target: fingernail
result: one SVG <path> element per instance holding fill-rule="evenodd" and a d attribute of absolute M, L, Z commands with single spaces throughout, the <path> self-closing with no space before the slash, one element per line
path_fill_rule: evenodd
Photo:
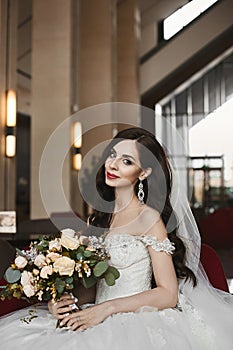
<path fill-rule="evenodd" d="M 76 296 L 74 299 L 75 304 L 76 303 L 78 302 L 78 298 Z"/>
<path fill-rule="evenodd" d="M 65 316 L 69 316 L 71 314 L 67 313 L 66 312 Z"/>
<path fill-rule="evenodd" d="M 63 322 L 61 320 L 60 325 L 61 326 L 63 326 Z"/>

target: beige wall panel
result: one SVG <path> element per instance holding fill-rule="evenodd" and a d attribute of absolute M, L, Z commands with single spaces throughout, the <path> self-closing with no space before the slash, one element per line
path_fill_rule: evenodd
<path fill-rule="evenodd" d="M 41 199 L 39 183 L 39 167 L 42 153 L 49 138 L 58 125 L 70 115 L 70 68 L 71 61 L 70 57 L 71 49 L 70 44 L 71 14 L 71 1 L 63 0 L 35 0 L 33 3 L 33 30 L 32 65 L 32 145 L 31 168 L 32 183 L 31 194 L 31 218 L 38 218 L 45 217 L 51 213 L 46 212 Z M 48 197 L 54 198 L 51 211 L 64 211 L 63 203 L 57 200 L 55 194 L 57 190 L 54 185 L 52 176 L 56 162 L 56 156 L 59 156 L 59 151 L 65 145 L 69 143 L 70 135 L 68 132 L 61 141 L 57 140 L 57 147 L 54 151 L 54 157 L 48 165 L 48 181 L 47 185 L 48 191 Z M 63 169 L 63 187 L 67 198 L 69 201 L 70 183 L 70 166 L 69 157 L 65 161 Z"/>

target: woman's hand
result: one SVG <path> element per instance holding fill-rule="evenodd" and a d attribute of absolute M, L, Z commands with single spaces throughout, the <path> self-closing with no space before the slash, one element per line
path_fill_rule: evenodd
<path fill-rule="evenodd" d="M 71 294 L 64 294 L 55 304 L 53 301 L 49 301 L 48 304 L 49 311 L 50 311 L 53 316 L 57 319 L 61 320 L 68 315 L 69 315 L 70 312 L 74 310 L 77 310 L 78 308 L 75 303 L 79 300 L 76 298 Z"/>
<path fill-rule="evenodd" d="M 102 322 L 109 316 L 112 314 L 111 309 L 111 308 L 108 302 L 106 302 L 81 310 L 79 310 L 70 314 L 66 316 L 59 315 L 58 318 L 63 320 L 60 323 L 61 326 L 65 326 L 74 331 L 82 331 L 94 326 Z"/>

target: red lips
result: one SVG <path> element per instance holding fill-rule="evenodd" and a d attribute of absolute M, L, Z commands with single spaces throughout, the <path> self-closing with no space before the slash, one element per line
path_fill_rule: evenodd
<path fill-rule="evenodd" d="M 116 179 L 120 177 L 118 176 L 117 176 L 109 172 L 106 173 L 108 179 Z"/>

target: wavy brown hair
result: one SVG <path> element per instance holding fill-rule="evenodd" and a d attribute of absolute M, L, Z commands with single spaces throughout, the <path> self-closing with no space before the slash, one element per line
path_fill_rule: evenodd
<path fill-rule="evenodd" d="M 156 139 L 150 132 L 140 128 L 130 128 L 119 132 L 113 139 L 107 147 L 104 152 L 100 163 L 101 165 L 97 173 L 96 180 L 96 185 L 99 195 L 103 198 L 105 203 L 109 203 L 107 213 L 104 207 L 100 207 L 101 203 L 98 200 L 98 210 L 94 209 L 93 213 L 89 219 L 90 224 L 89 231 L 98 228 L 103 231 L 109 228 L 114 208 L 114 202 L 115 198 L 114 189 L 105 183 L 105 162 L 110 153 L 110 151 L 118 142 L 129 139 L 137 141 L 136 144 L 142 169 L 152 168 L 152 172 L 148 179 L 143 179 L 143 185 L 145 196 L 144 200 L 147 205 L 155 209 L 159 212 L 165 226 L 168 230 L 168 237 L 175 246 L 175 250 L 172 256 L 177 278 L 187 280 L 191 280 L 194 286 L 197 282 L 193 271 L 185 264 L 186 250 L 184 243 L 177 235 L 177 220 L 170 201 L 172 185 L 172 173 L 168 158 L 164 149 Z M 137 195 L 139 180 L 135 185 L 134 191 Z M 94 208 L 97 208 L 94 203 Z"/>

